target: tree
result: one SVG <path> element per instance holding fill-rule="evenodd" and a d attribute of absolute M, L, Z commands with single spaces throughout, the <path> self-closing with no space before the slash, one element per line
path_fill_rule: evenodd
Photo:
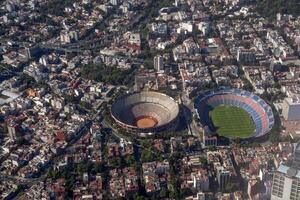
<path fill-rule="evenodd" d="M 137 193 L 134 195 L 134 200 L 146 200 L 149 199 Z"/>
<path fill-rule="evenodd" d="M 63 177 L 63 175 L 62 171 L 58 170 L 49 170 L 48 174 L 47 175 L 48 177 L 54 179 L 55 180 Z"/>
<path fill-rule="evenodd" d="M 261 0 L 257 2 L 257 11 L 262 15 L 271 19 L 274 19 L 277 13 L 293 14 L 294 15 L 298 16 L 300 12 L 300 6 L 297 0 L 288 0 L 290 1 L 282 0 Z"/>
<path fill-rule="evenodd" d="M 94 163 L 93 167 L 93 171 L 95 171 L 97 173 L 103 173 L 105 169 L 105 168 L 104 164 L 100 162 L 95 162 L 97 163 Z"/>
<path fill-rule="evenodd" d="M 160 198 L 163 198 L 167 196 L 168 194 L 167 190 L 163 187 L 160 192 L 159 195 Z"/>
<path fill-rule="evenodd" d="M 141 156 L 142 162 L 152 162 L 155 158 L 153 154 L 150 149 L 144 149 L 142 150 L 142 154 Z"/>
<path fill-rule="evenodd" d="M 76 104 L 78 103 L 78 98 L 76 96 L 72 95 L 65 95 L 64 98 L 66 102 L 68 102 Z"/>
<path fill-rule="evenodd" d="M 216 151 L 216 147 L 212 145 L 208 147 L 208 150 L 211 151 Z"/>
<path fill-rule="evenodd" d="M 246 79 L 245 79 L 243 87 L 243 89 L 247 91 L 252 91 L 250 92 L 254 91 L 254 88 L 252 84 Z"/>
<path fill-rule="evenodd" d="M 28 85 L 26 86 L 31 87 L 35 84 L 36 84 L 36 82 L 34 78 L 25 73 L 23 73 L 19 76 L 18 80 L 21 84 Z"/>
<path fill-rule="evenodd" d="M 206 158 L 201 157 L 200 160 L 202 166 L 205 167 L 208 165 L 208 162 Z"/>
<path fill-rule="evenodd" d="M 126 164 L 131 166 L 132 165 L 136 163 L 136 161 L 133 155 L 128 155 L 130 156 L 126 156 L 125 161 L 126 159 Z"/>
<path fill-rule="evenodd" d="M 271 107 L 273 112 L 275 121 L 271 131 L 270 130 L 269 139 L 272 143 L 276 143 L 280 141 L 280 133 L 282 129 L 280 116 L 279 115 L 273 104 L 270 104 Z"/>
<path fill-rule="evenodd" d="M 84 101 L 80 101 L 80 106 L 81 106 L 86 109 L 89 110 L 93 109 L 92 108 L 92 105 L 88 102 Z"/>
<path fill-rule="evenodd" d="M 81 73 L 83 77 L 87 79 L 92 80 L 99 82 L 106 82 L 115 85 L 126 85 L 132 82 L 133 80 L 133 76 L 134 68 L 123 70 L 111 66 L 107 66 L 103 63 L 99 63 L 95 64 L 91 63 L 86 65 L 81 68 Z"/>
<path fill-rule="evenodd" d="M 115 158 L 111 158 L 109 161 L 110 165 L 115 168 L 121 168 L 125 166 L 126 165 L 126 161 L 125 161 L 124 157 L 113 157 Z"/>
<path fill-rule="evenodd" d="M 81 163 L 77 165 L 76 170 L 78 173 L 83 174 L 83 173 L 88 171 L 88 169 L 87 164 L 83 163 Z"/>
<path fill-rule="evenodd" d="M 170 194 L 170 197 L 174 199 L 180 199 L 180 193 L 178 189 L 177 188 L 173 188 L 173 189 Z"/>
<path fill-rule="evenodd" d="M 180 189 L 179 193 L 180 191 L 180 196 L 183 197 L 185 197 L 189 195 L 190 194 L 192 194 L 190 189 L 188 188 L 184 188 Z"/>
<path fill-rule="evenodd" d="M 109 160 L 109 164 L 113 167 L 115 168 L 116 167 L 120 166 L 120 161 L 119 157 L 115 157 L 110 159 Z"/>
<path fill-rule="evenodd" d="M 228 182 L 225 186 L 224 190 L 227 192 L 232 192 L 238 187 L 236 183 Z"/>

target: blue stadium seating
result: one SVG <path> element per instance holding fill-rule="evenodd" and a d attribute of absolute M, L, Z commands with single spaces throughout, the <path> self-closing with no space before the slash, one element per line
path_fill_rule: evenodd
<path fill-rule="evenodd" d="M 210 122 L 209 113 L 211 109 L 222 104 L 236 106 L 243 109 L 248 112 L 256 126 L 256 129 L 254 137 L 259 137 L 264 135 L 268 133 L 272 128 L 274 124 L 274 116 L 271 107 L 264 101 L 258 96 L 253 94 L 250 92 L 238 89 L 224 88 L 226 89 L 222 89 L 214 91 L 207 91 L 200 95 L 195 99 L 194 106 L 197 112 L 197 114 L 203 126 L 209 126 Z M 252 103 L 248 104 L 250 99 Z"/>

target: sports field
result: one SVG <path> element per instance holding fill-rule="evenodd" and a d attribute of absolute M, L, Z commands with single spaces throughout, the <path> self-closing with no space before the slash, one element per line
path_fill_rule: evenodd
<path fill-rule="evenodd" d="M 255 129 L 255 125 L 252 120 L 250 116 L 247 112 L 240 108 L 232 106 L 228 106 L 222 105 L 215 108 L 211 111 L 210 111 L 209 115 L 214 125 L 214 126 L 217 130 L 216 132 L 221 136 L 227 137 L 230 138 L 246 138 L 251 137 L 254 133 Z"/>

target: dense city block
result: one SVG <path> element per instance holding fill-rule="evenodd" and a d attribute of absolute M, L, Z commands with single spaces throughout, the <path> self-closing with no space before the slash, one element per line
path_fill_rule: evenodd
<path fill-rule="evenodd" d="M 0 5 L 0 199 L 10 200 L 55 199 L 66 199 L 105 200 L 109 199 L 148 200 L 168 199 L 187 200 L 300 200 L 300 2 L 296 0 L 74 0 L 1 0 Z"/>

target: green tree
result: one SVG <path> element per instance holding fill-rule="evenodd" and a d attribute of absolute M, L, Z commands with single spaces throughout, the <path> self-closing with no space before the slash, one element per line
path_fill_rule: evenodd
<path fill-rule="evenodd" d="M 136 162 L 136 161 L 133 155 L 128 155 L 130 156 L 126 156 L 125 161 L 126 159 L 126 164 L 131 166 L 135 164 Z"/>
<path fill-rule="evenodd" d="M 159 195 L 160 198 L 164 198 L 167 197 L 168 193 L 168 191 L 163 187 L 160 192 Z"/>
<path fill-rule="evenodd" d="M 92 80 L 99 82 L 106 82 L 115 85 L 125 85 L 129 84 L 133 82 L 134 68 L 133 68 L 126 70 L 122 70 L 111 66 L 107 66 L 103 63 L 99 63 L 95 64 L 91 63 L 87 65 L 86 65 L 81 68 L 81 73 L 83 77 L 87 79 Z"/>
<path fill-rule="evenodd" d="M 202 166 L 205 167 L 208 165 L 208 162 L 206 158 L 202 158 L 201 156 L 200 161 Z"/>
<path fill-rule="evenodd" d="M 93 171 L 95 171 L 97 173 L 103 173 L 105 169 L 105 167 L 104 163 L 99 162 L 95 162 L 97 163 L 94 163 L 93 167 Z"/>
<path fill-rule="evenodd" d="M 293 14 L 294 15 L 298 16 L 300 12 L 300 6 L 298 1 L 296 0 L 287 0 L 289 1 L 283 0 L 261 0 L 257 2 L 257 11 L 262 15 L 269 18 L 270 19 L 274 19 L 277 13 Z"/>
<path fill-rule="evenodd" d="M 216 147 L 211 145 L 211 146 L 208 147 L 208 150 L 211 151 L 216 151 Z"/>
<path fill-rule="evenodd" d="M 146 200 L 149 199 L 137 193 L 134 195 L 134 200 Z"/>
<path fill-rule="evenodd" d="M 76 167 L 76 168 L 77 173 L 83 174 L 83 173 L 88 171 L 88 164 L 84 163 L 79 163 Z"/>
<path fill-rule="evenodd" d="M 150 149 L 143 149 L 142 152 L 141 156 L 142 162 L 150 162 L 154 160 L 155 158 L 154 154 L 152 153 Z"/>
<path fill-rule="evenodd" d="M 252 91 L 250 92 L 254 91 L 254 88 L 252 84 L 246 79 L 244 81 L 243 89 L 248 91 Z"/>

